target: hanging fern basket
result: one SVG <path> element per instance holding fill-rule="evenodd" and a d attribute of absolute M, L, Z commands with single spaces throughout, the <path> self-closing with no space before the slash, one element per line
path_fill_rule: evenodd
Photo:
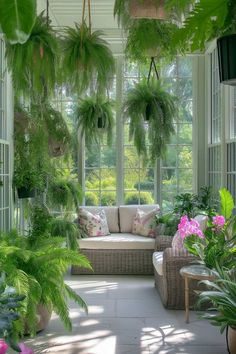
<path fill-rule="evenodd" d="M 166 13 L 164 7 L 165 0 L 159 0 L 158 4 L 156 0 L 147 0 L 143 1 L 137 0 L 131 0 L 130 3 L 130 14 L 131 18 L 138 19 L 144 18 L 153 19 L 157 19 L 162 20 L 167 18 Z"/>
<path fill-rule="evenodd" d="M 18 198 L 20 199 L 33 198 L 36 196 L 36 190 L 34 189 L 30 189 L 27 187 L 21 187 L 17 189 Z"/>
<path fill-rule="evenodd" d="M 236 34 L 235 34 L 220 37 L 217 41 L 218 56 L 219 62 L 219 68 L 220 82 L 223 84 L 227 85 L 236 86 Z"/>

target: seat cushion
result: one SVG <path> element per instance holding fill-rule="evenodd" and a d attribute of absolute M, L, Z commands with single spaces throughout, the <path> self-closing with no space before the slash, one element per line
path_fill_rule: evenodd
<path fill-rule="evenodd" d="M 153 265 L 157 272 L 160 276 L 163 276 L 163 252 L 154 252 L 153 255 Z"/>
<path fill-rule="evenodd" d="M 107 207 L 106 206 L 98 207 L 83 206 L 82 209 L 84 209 L 94 214 L 98 213 L 99 211 L 103 209 L 105 212 L 107 220 L 107 222 L 110 234 L 111 233 L 119 233 L 120 231 L 119 226 L 118 211 L 118 207 L 111 206 Z"/>
<path fill-rule="evenodd" d="M 139 209 L 145 212 L 148 212 L 156 208 L 159 209 L 159 205 L 128 205 L 124 206 L 120 206 L 119 208 L 120 228 L 121 233 L 132 233 L 133 220 L 136 214 L 137 210 L 138 209 Z"/>
<path fill-rule="evenodd" d="M 82 239 L 78 239 L 78 244 L 81 249 L 154 249 L 155 245 L 155 239 L 132 234 L 130 233 L 113 233 L 113 234 L 106 236 L 91 237 Z"/>

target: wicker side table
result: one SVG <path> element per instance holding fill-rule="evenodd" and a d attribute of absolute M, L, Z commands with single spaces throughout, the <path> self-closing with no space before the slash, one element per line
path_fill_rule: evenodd
<path fill-rule="evenodd" d="M 198 265 L 194 264 L 195 265 L 191 265 L 185 266 L 180 269 L 180 273 L 183 278 L 184 278 L 185 288 L 185 317 L 186 323 L 189 323 L 189 283 L 191 279 L 198 280 L 212 280 L 216 277 L 213 271 L 207 268 L 203 265 L 197 264 Z"/>

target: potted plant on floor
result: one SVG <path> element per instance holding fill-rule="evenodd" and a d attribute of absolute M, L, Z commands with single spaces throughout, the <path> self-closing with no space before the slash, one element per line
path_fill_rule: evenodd
<path fill-rule="evenodd" d="M 211 301 L 212 307 L 208 310 L 212 311 L 213 310 L 217 312 L 211 313 L 212 312 L 205 313 L 202 317 L 210 321 L 211 324 L 220 327 L 220 332 L 223 333 L 226 329 L 226 337 L 228 353 L 232 354 L 236 353 L 236 287 L 236 271 L 235 267 L 229 271 L 225 269 L 218 267 L 217 279 L 213 281 L 203 281 L 203 283 L 210 289 L 199 294 L 199 304 Z"/>
<path fill-rule="evenodd" d="M 93 144 L 98 144 L 101 138 L 106 134 L 107 136 L 107 145 L 111 146 L 112 142 L 112 135 L 114 124 L 114 120 L 113 103 L 108 99 L 104 97 L 98 96 L 94 96 L 92 97 L 88 97 L 85 99 L 80 100 L 80 102 L 78 106 L 77 115 L 78 128 L 81 128 L 82 135 L 85 135 L 86 139 L 86 144 L 89 148 Z"/>
<path fill-rule="evenodd" d="M 168 143 L 172 134 L 174 133 L 174 119 L 177 114 L 176 98 L 164 90 L 163 86 L 159 80 L 143 80 L 132 88 L 128 93 L 124 103 L 124 111 L 125 117 L 129 122 L 129 133 L 130 139 L 134 139 L 134 144 L 138 154 L 145 161 L 149 155 L 151 159 L 154 162 L 156 158 L 163 157 Z"/>
<path fill-rule="evenodd" d="M 65 35 L 63 41 L 63 58 L 62 65 L 64 73 L 64 81 L 69 82 L 71 87 L 74 92 L 84 92 L 92 86 L 98 91 L 106 89 L 109 84 L 112 80 L 115 70 L 115 62 L 111 51 L 106 41 L 102 37 L 102 32 L 98 31 L 91 31 L 91 26 L 88 27 L 84 21 L 80 25 L 75 23 L 75 28 L 68 27 L 65 31 Z"/>
<path fill-rule="evenodd" d="M 29 333 L 34 334 L 38 329 L 37 311 L 42 308 L 44 313 L 52 310 L 56 312 L 66 328 L 71 331 L 72 326 L 68 308 L 67 300 L 71 299 L 76 302 L 79 306 L 86 310 L 86 305 L 82 298 L 64 281 L 64 276 L 69 266 L 72 264 L 91 269 L 89 262 L 86 257 L 78 252 L 63 248 L 64 238 L 54 237 L 45 238 L 41 237 L 31 239 L 31 236 L 18 235 L 16 231 L 12 231 L 8 233 L 0 235 L 0 265 L 1 269 L 5 274 L 5 281 L 7 285 L 15 287 L 17 293 L 25 296 L 20 309 L 20 314 L 27 322 L 27 328 Z"/>

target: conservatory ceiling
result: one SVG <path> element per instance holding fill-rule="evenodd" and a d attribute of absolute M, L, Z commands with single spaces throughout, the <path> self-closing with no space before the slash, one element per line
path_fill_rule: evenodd
<path fill-rule="evenodd" d="M 110 44 L 114 53 L 122 53 L 123 45 L 123 32 L 118 28 L 117 21 L 114 19 L 113 14 L 114 0 L 91 0 L 92 29 L 97 30 L 102 30 L 104 33 L 104 37 Z M 83 0 L 49 0 L 49 12 L 52 23 L 54 27 L 72 26 L 76 22 L 81 22 Z M 46 0 L 38 0 L 38 12 L 45 10 L 46 6 Z"/>

